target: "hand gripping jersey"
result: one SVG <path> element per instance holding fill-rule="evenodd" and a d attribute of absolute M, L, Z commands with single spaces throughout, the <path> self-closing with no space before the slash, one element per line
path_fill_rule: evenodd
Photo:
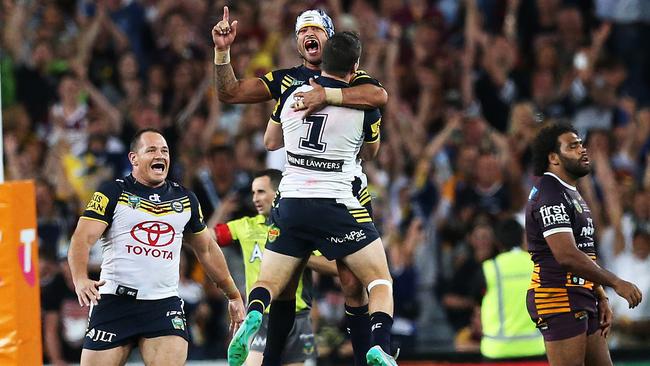
<path fill-rule="evenodd" d="M 198 201 L 193 193 L 174 182 L 166 181 L 161 187 L 151 188 L 138 183 L 132 175 L 102 185 L 88 204 L 81 218 L 101 221 L 108 225 L 100 240 L 102 251 L 101 279 L 107 283 L 99 288 L 101 294 L 116 294 L 120 286 L 137 290 L 137 299 L 154 300 L 178 295 L 177 289 L 179 280 L 179 259 L 183 235 L 197 234 L 206 229 Z"/>
<path fill-rule="evenodd" d="M 593 293 L 594 283 L 565 270 L 555 259 L 545 239 L 550 235 L 561 232 L 572 233 L 578 249 L 587 254 L 592 260 L 596 261 L 596 250 L 594 238 L 594 226 L 589 208 L 575 187 L 568 184 L 555 175 L 547 172 L 531 190 L 526 209 L 526 234 L 529 248 L 534 264 L 531 284 L 528 291 L 534 291 L 534 304 L 537 314 L 531 314 L 536 317 L 579 310 L 589 310 L 595 312 L 596 299 Z"/>
<path fill-rule="evenodd" d="M 321 70 L 313 70 L 302 65 L 291 68 L 272 71 L 260 78 L 266 86 L 273 99 L 278 102 L 287 89 L 304 85 L 309 85 L 309 78 L 316 78 L 321 75 Z M 357 70 L 350 81 L 349 86 L 353 87 L 366 84 L 371 84 L 383 88 L 380 82 L 372 77 L 362 70 Z M 355 176 L 361 178 L 361 188 L 364 189 L 367 187 L 367 178 L 365 174 L 362 170 L 361 160 L 358 159 Z"/>
<path fill-rule="evenodd" d="M 365 111 L 342 107 L 329 106 L 303 119 L 301 111 L 293 111 L 290 105 L 296 92 L 312 90 L 310 85 L 305 85 L 288 88 L 278 102 L 271 118 L 274 122 L 282 124 L 287 161 L 279 190 L 283 198 L 352 198 L 352 183 L 357 173 L 357 156 L 364 142 L 378 142 L 380 137 L 379 129 L 381 116 L 378 110 Z M 348 86 L 346 83 L 325 77 L 318 77 L 317 82 L 325 87 L 343 88 Z"/>

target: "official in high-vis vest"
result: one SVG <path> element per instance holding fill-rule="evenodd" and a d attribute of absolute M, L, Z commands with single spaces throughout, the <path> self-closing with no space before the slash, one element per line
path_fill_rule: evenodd
<path fill-rule="evenodd" d="M 482 300 L 481 309 L 481 318 L 483 335 L 481 340 L 480 349 L 482 356 L 491 359 L 501 359 L 524 358 L 545 355 L 543 338 L 531 320 L 526 307 L 526 294 L 530 281 L 533 265 L 529 253 L 521 248 L 523 240 L 523 227 L 513 219 L 506 219 L 498 224 L 495 230 L 495 234 L 500 252 L 495 258 L 483 262 L 482 267 L 485 283 L 485 294 Z"/>

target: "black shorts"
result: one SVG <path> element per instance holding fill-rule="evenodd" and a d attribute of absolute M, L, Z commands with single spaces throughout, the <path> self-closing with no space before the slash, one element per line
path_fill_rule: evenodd
<path fill-rule="evenodd" d="M 279 198 L 271 211 L 271 225 L 268 232 L 266 248 L 277 253 L 299 258 L 307 258 L 314 250 L 318 250 L 329 260 L 340 259 L 361 249 L 377 239 L 379 235 L 367 210 L 359 205 L 357 199 L 342 200 L 323 198 Z"/>
<path fill-rule="evenodd" d="M 368 190 L 367 186 L 362 186 L 362 179 L 356 176 L 352 183 L 352 192 L 362 206 L 366 209 L 372 219 L 373 213 L 372 207 L 371 196 Z"/>
<path fill-rule="evenodd" d="M 282 356 L 283 363 L 301 363 L 308 359 L 317 359 L 317 354 L 316 345 L 309 311 L 305 311 L 297 314 L 292 328 L 287 338 Z M 263 353 L 265 348 L 268 331 L 268 322 L 269 318 L 268 314 L 264 314 L 262 325 L 254 337 L 250 347 L 251 351 Z"/>
<path fill-rule="evenodd" d="M 151 338 L 169 335 L 177 335 L 189 342 L 187 327 L 182 300 L 177 296 L 156 300 L 139 300 L 129 297 L 104 294 L 99 301 L 98 305 L 92 307 L 89 316 L 89 322 L 82 348 L 93 350 L 105 350 L 129 344 L 136 344 L 140 338 Z"/>

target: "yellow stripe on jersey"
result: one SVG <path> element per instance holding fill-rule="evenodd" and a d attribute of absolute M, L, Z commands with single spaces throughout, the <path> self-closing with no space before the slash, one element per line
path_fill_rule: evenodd
<path fill-rule="evenodd" d="M 289 87 L 292 85 L 293 81 L 293 79 L 291 77 L 287 76 L 285 76 L 281 82 L 282 85 L 288 88 Z"/>
<path fill-rule="evenodd" d="M 564 308 L 553 309 L 549 309 L 541 310 L 537 311 L 538 315 L 556 314 L 560 313 L 564 313 L 569 312 L 571 311 L 570 307 L 562 307 Z"/>
<path fill-rule="evenodd" d="M 160 217 L 160 216 L 164 216 L 168 215 L 181 213 L 170 208 L 169 210 L 153 210 L 143 206 L 141 206 L 134 208 L 127 202 L 125 201 L 119 200 L 118 203 L 119 205 L 123 205 L 136 210 Z M 184 212 L 191 211 L 191 207 L 189 205 L 185 206 L 182 212 Z"/>
<path fill-rule="evenodd" d="M 568 302 L 569 300 L 568 295 L 566 296 L 559 297 L 543 298 L 536 298 L 535 301 L 536 304 L 553 303 L 564 302 Z"/>
<path fill-rule="evenodd" d="M 182 204 L 183 208 L 190 206 L 190 202 L 188 197 L 185 197 L 184 199 L 171 201 L 160 204 L 156 204 L 146 201 L 140 199 L 136 204 L 137 207 L 145 207 L 153 211 L 159 211 L 173 209 L 173 205 L 177 202 Z M 132 206 L 133 205 L 129 200 L 129 195 L 121 195 L 117 202 L 123 202 L 128 203 Z"/>

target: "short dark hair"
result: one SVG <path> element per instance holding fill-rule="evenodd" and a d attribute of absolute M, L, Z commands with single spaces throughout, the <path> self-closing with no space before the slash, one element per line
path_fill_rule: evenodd
<path fill-rule="evenodd" d="M 160 130 L 153 128 L 144 128 L 139 130 L 138 130 L 133 137 L 130 144 L 130 151 L 133 152 L 137 152 L 140 143 L 141 137 L 144 133 L 150 132 L 160 134 L 158 135 L 164 136 Z"/>
<path fill-rule="evenodd" d="M 496 240 L 503 250 L 507 251 L 522 244 L 523 236 L 523 229 L 519 222 L 512 218 L 508 218 L 498 222 L 495 228 L 495 236 Z"/>
<path fill-rule="evenodd" d="M 333 35 L 325 44 L 323 49 L 322 64 L 322 69 L 328 73 L 339 77 L 343 77 L 353 70 L 354 66 L 359 60 L 362 48 L 361 42 L 358 36 L 354 32 L 345 31 Z"/>
<path fill-rule="evenodd" d="M 275 192 L 278 188 L 283 174 L 280 170 L 274 169 L 265 169 L 255 174 L 254 178 L 258 178 L 266 176 L 268 176 L 270 180 L 272 187 Z"/>
<path fill-rule="evenodd" d="M 577 131 L 570 125 L 562 123 L 553 123 L 541 129 L 535 138 L 532 143 L 532 151 L 533 173 L 536 176 L 542 176 L 548 169 L 549 164 L 548 155 L 553 152 L 559 153 L 560 149 L 559 136 L 566 133 L 571 132 L 577 134 Z"/>

